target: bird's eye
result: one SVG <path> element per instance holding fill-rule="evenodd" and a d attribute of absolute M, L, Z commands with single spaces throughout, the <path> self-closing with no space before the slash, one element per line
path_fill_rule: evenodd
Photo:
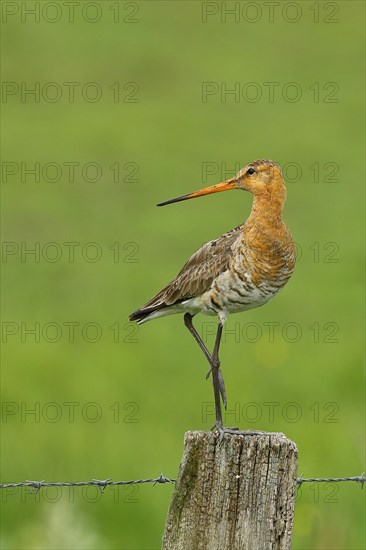
<path fill-rule="evenodd" d="M 247 171 L 247 175 L 253 175 L 255 172 L 256 171 L 252 168 L 249 168 Z"/>

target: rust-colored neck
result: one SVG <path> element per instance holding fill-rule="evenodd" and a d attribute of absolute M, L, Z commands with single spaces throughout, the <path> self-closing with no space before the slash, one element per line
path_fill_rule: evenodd
<path fill-rule="evenodd" d="M 277 187 L 274 189 L 266 189 L 266 190 L 254 193 L 254 198 L 251 213 L 248 219 L 249 223 L 271 227 L 278 227 L 282 225 L 283 221 L 282 213 L 286 197 L 286 191 L 284 187 Z"/>

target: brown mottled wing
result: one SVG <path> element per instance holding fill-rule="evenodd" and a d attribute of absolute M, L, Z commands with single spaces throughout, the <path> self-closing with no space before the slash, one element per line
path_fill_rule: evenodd
<path fill-rule="evenodd" d="M 241 226 L 238 227 L 217 238 L 207 243 L 195 252 L 183 267 L 175 279 L 164 288 L 141 309 L 159 308 L 175 304 L 200 295 L 209 289 L 214 279 L 221 273 L 227 269 L 232 253 L 232 246 L 240 235 Z"/>

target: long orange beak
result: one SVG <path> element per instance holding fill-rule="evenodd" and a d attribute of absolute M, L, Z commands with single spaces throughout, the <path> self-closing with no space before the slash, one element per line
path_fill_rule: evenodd
<path fill-rule="evenodd" d="M 235 178 L 232 178 L 223 182 L 203 189 L 195 192 L 171 199 L 167 201 L 157 204 L 157 206 L 163 206 L 169 204 L 186 200 L 206 195 L 225 191 L 237 188 L 237 183 Z"/>

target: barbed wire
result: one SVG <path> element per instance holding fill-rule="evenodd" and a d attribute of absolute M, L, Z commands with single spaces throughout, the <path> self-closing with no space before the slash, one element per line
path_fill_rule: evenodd
<path fill-rule="evenodd" d="M 0 484 L 0 489 L 4 489 L 22 487 L 28 487 L 35 490 L 37 492 L 44 487 L 72 487 L 97 486 L 101 490 L 102 494 L 108 486 L 128 485 L 151 483 L 154 485 L 168 483 L 175 483 L 177 479 L 165 477 L 162 473 L 160 476 L 155 478 L 144 479 L 124 481 L 113 481 L 111 477 L 103 480 L 95 479 L 88 481 L 66 482 L 52 482 L 27 480 L 23 482 Z M 327 483 L 350 482 L 355 482 L 361 484 L 361 490 L 366 480 L 363 473 L 358 476 L 331 478 L 304 478 L 302 473 L 295 481 L 300 488 L 303 483 Z"/>
<path fill-rule="evenodd" d="M 166 477 L 161 473 L 160 476 L 155 478 L 144 479 L 124 481 L 113 481 L 112 478 L 107 478 L 103 480 L 93 479 L 89 481 L 67 482 L 47 482 L 44 480 L 40 481 L 26 480 L 25 482 L 2 484 L 0 484 L 1 489 L 20 487 L 29 487 L 35 489 L 37 493 L 42 487 L 69 487 L 98 486 L 103 493 L 107 486 L 128 485 L 151 483 L 154 485 L 158 483 L 173 483 L 177 480 Z"/>
<path fill-rule="evenodd" d="M 325 483 L 329 482 L 333 483 L 344 482 L 356 482 L 361 484 L 361 490 L 366 480 L 364 476 L 364 472 L 358 476 L 347 477 L 337 478 L 303 478 L 303 472 L 296 480 L 298 486 L 299 486 L 303 485 L 301 484 L 305 482 L 311 483 L 309 482 L 325 482 Z"/>

